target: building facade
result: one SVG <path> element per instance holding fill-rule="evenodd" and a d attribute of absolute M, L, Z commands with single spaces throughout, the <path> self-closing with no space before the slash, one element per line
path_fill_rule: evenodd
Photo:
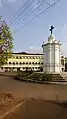
<path fill-rule="evenodd" d="M 39 71 L 43 71 L 43 54 L 37 54 L 29 53 L 25 53 L 21 52 L 23 53 L 13 53 L 11 58 L 9 58 L 5 65 L 0 68 L 0 71 L 15 71 L 15 72 L 19 70 L 24 71 L 28 70 Z M 63 56 L 61 56 L 61 70 L 64 71 L 65 71 L 65 57 Z"/>
<path fill-rule="evenodd" d="M 23 71 L 28 70 L 32 70 L 37 71 L 42 69 L 43 67 L 43 54 L 38 54 L 24 53 L 13 53 L 11 58 L 9 58 L 7 62 L 1 69 L 1 70 L 6 71 L 15 71 L 19 70 Z"/>

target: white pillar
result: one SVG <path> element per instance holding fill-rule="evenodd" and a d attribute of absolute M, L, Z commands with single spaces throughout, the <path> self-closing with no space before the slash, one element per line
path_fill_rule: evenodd
<path fill-rule="evenodd" d="M 60 71 L 61 68 L 59 67 L 61 66 L 60 63 L 61 62 L 60 55 L 60 45 L 61 45 L 55 38 L 52 34 L 51 34 L 48 39 L 48 42 L 42 45 L 43 49 L 44 58 L 44 62 L 43 71 L 49 73 L 53 72 L 56 73 L 60 73 L 61 69 Z"/>

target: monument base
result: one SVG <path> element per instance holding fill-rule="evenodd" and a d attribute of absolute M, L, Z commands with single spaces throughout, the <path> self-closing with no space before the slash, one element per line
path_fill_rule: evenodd
<path fill-rule="evenodd" d="M 57 82 L 62 81 L 64 80 L 63 75 L 62 77 L 60 73 L 48 73 L 44 72 L 46 76 L 47 78 L 48 76 L 48 82 L 51 78 L 51 81 Z"/>

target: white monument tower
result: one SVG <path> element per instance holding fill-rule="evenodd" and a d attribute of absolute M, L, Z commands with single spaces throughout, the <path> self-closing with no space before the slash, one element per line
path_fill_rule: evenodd
<path fill-rule="evenodd" d="M 44 44 L 43 42 L 42 48 L 43 47 L 44 61 L 43 60 L 44 64 L 43 67 L 43 71 L 47 73 L 60 73 L 61 71 L 61 63 L 60 50 L 60 45 L 61 45 L 59 41 L 57 41 L 53 35 L 53 31 L 54 27 L 52 25 L 50 30 L 51 32 L 51 33 L 48 39 L 48 42 Z"/>

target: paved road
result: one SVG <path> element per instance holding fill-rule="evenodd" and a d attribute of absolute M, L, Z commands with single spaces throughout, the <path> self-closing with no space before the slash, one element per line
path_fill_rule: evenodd
<path fill-rule="evenodd" d="M 14 111 L 4 117 L 3 119 L 67 119 L 67 106 L 66 108 L 64 104 L 56 103 L 58 102 L 46 101 L 32 100 L 28 100 L 30 101 L 26 101 L 25 104 L 22 105 Z"/>
<path fill-rule="evenodd" d="M 19 98 L 26 98 L 30 97 L 38 99 L 36 98 L 40 99 L 39 98 L 47 100 L 57 100 L 55 99 L 63 100 L 67 100 L 67 86 L 57 85 L 48 85 L 42 84 L 28 83 L 23 82 L 15 80 L 13 78 L 6 76 L 0 76 L 0 91 L 8 92 L 12 92 L 14 96 L 18 97 Z"/>

